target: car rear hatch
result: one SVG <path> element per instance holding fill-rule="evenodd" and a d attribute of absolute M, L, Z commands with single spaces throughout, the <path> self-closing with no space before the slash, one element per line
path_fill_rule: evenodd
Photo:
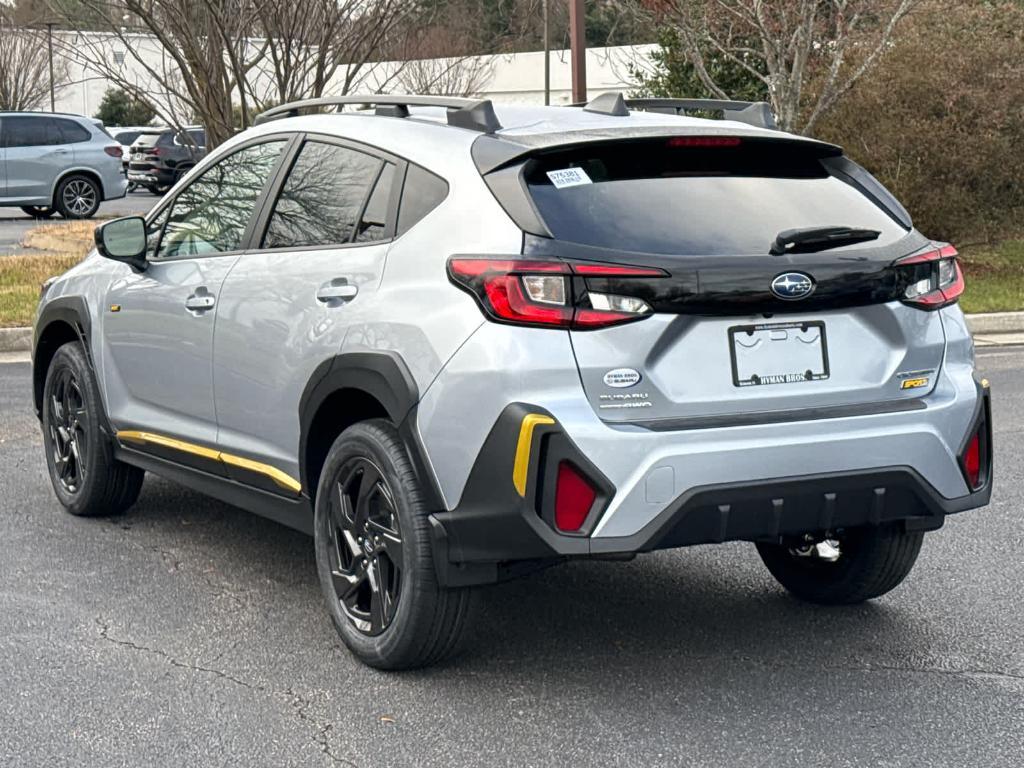
<path fill-rule="evenodd" d="M 153 133 L 143 133 L 138 136 L 131 147 L 129 162 L 129 169 L 144 171 L 154 168 L 159 161 L 157 145 L 163 135 L 162 131 Z"/>
<path fill-rule="evenodd" d="M 583 387 L 602 420 L 641 423 L 653 428 L 740 424 L 774 419 L 813 418 L 923 407 L 919 399 L 933 388 L 944 353 L 944 330 L 935 308 L 947 302 L 941 291 L 934 297 L 940 256 L 955 256 L 913 230 L 905 213 L 884 189 L 830 145 L 787 138 L 730 137 L 718 135 L 593 142 L 536 152 L 520 167 L 520 178 L 551 237 L 526 236 L 524 252 L 528 258 L 564 260 L 574 265 L 572 300 L 583 307 L 641 309 L 632 322 L 582 329 L 577 322 L 570 332 Z M 956 279 L 963 281 L 954 259 L 946 259 Z"/>

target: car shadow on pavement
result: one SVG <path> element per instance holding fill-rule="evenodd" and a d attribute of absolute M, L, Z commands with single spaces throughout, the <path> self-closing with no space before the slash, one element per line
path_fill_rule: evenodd
<path fill-rule="evenodd" d="M 861 606 L 829 608 L 801 603 L 787 596 L 762 566 L 752 544 L 733 543 L 642 555 L 630 562 L 573 562 L 547 569 L 517 580 L 479 590 L 476 621 L 463 654 L 448 663 L 412 674 L 426 678 L 451 675 L 454 671 L 504 675 L 526 668 L 553 678 L 578 676 L 582 666 L 595 671 L 605 665 L 641 670 L 655 663 L 666 674 L 679 677 L 730 664 L 785 668 L 884 670 L 890 654 L 878 655 L 883 646 L 898 657 L 926 652 L 929 641 L 895 595 Z M 171 548 L 183 562 L 199 554 L 243 589 L 258 590 L 252 597 L 271 615 L 286 608 L 324 616 L 310 537 L 161 480 L 149 479 L 138 504 L 126 516 L 110 520 L 154 548 Z"/>

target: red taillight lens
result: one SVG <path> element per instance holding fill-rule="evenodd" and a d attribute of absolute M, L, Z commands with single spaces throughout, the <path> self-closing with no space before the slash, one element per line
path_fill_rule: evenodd
<path fill-rule="evenodd" d="M 522 325 L 567 328 L 586 330 L 606 327 L 643 318 L 652 312 L 650 306 L 640 298 L 586 291 L 582 278 L 647 278 L 668 276 L 662 269 L 596 264 L 571 264 L 559 261 L 454 257 L 448 261 L 449 278 L 457 285 L 474 295 L 486 313 L 495 320 Z"/>
<path fill-rule="evenodd" d="M 898 260 L 894 266 L 910 271 L 910 281 L 904 290 L 903 302 L 929 310 L 942 308 L 956 302 L 964 292 L 965 284 L 963 273 L 957 258 L 958 254 L 955 248 L 949 244 L 944 246 Z"/>
<path fill-rule="evenodd" d="M 116 158 L 122 158 L 123 154 L 122 146 L 117 145 L 113 145 L 104 147 L 104 152 L 110 156 Z"/>
<path fill-rule="evenodd" d="M 980 433 L 976 433 L 970 441 L 964 453 L 963 460 L 963 466 L 969 485 L 973 491 L 977 489 L 982 485 L 981 466 L 981 438 Z"/>
<path fill-rule="evenodd" d="M 570 462 L 562 461 L 558 467 L 555 500 L 555 525 L 558 530 L 571 533 L 578 532 L 582 527 L 597 497 L 597 492 L 583 475 Z"/>

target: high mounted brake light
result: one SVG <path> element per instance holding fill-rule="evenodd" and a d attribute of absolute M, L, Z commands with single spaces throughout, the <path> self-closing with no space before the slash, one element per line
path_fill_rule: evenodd
<path fill-rule="evenodd" d="M 448 274 L 453 283 L 472 294 L 489 317 L 499 322 L 521 325 L 586 330 L 597 329 L 641 319 L 650 314 L 651 307 L 641 298 L 587 291 L 585 278 L 607 278 L 616 279 L 664 277 L 668 274 L 659 269 L 621 265 L 583 264 L 547 260 L 453 257 L 448 260 Z"/>
<path fill-rule="evenodd" d="M 667 145 L 672 148 L 696 147 L 703 148 L 728 148 L 740 146 L 742 143 L 742 139 L 738 137 L 722 136 L 682 136 L 668 139 Z"/>
<path fill-rule="evenodd" d="M 897 260 L 894 266 L 911 272 L 910 281 L 904 291 L 902 299 L 905 303 L 927 310 L 935 310 L 955 303 L 964 292 L 965 284 L 963 273 L 957 258 L 958 252 L 951 244 L 942 246 Z"/>

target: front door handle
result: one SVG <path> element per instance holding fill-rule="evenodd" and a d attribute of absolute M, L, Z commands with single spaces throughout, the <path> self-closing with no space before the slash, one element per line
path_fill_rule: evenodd
<path fill-rule="evenodd" d="M 333 303 L 331 302 L 343 303 L 352 300 L 358 293 L 358 286 L 348 282 L 346 278 L 336 278 L 324 284 L 317 290 L 316 297 L 319 301 L 326 303 Z"/>
<path fill-rule="evenodd" d="M 213 308 L 215 304 L 215 297 L 204 288 L 200 288 L 186 299 L 185 304 L 186 309 L 195 312 L 202 312 L 207 311 Z"/>

